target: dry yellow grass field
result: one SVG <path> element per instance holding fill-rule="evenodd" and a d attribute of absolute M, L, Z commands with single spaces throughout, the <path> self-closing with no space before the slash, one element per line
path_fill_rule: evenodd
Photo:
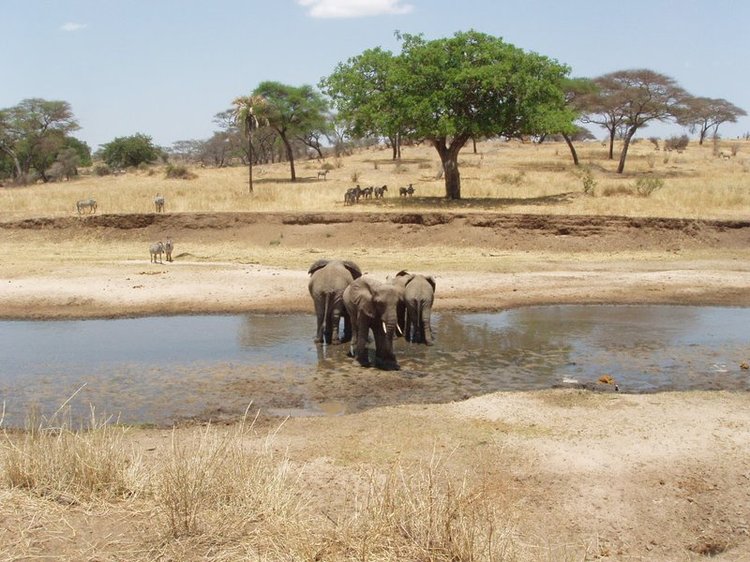
<path fill-rule="evenodd" d="M 728 159 L 717 155 L 717 148 L 708 142 L 704 147 L 692 142 L 682 153 L 659 151 L 645 139 L 631 146 L 624 175 L 615 174 L 616 162 L 606 159 L 606 147 L 600 142 L 577 143 L 582 168 L 574 167 L 567 147 L 564 143 L 523 144 L 519 142 L 486 141 L 478 144 L 477 155 L 467 145 L 459 158 L 462 182 L 462 201 L 445 202 L 443 179 L 436 179 L 440 164 L 435 149 L 426 145 L 403 148 L 402 161 L 392 161 L 389 149 L 374 147 L 343 158 L 330 157 L 325 162 L 333 166 L 325 181 L 316 176 L 324 162 L 304 159 L 296 162 L 298 182 L 290 182 L 288 163 L 255 166 L 254 195 L 248 195 L 246 167 L 240 166 L 225 168 L 194 168 L 195 180 L 166 179 L 163 167 L 129 171 L 123 175 L 96 177 L 86 169 L 80 177 L 69 182 L 0 189 L 0 211 L 4 220 L 33 217 L 74 215 L 76 200 L 94 198 L 98 203 L 98 213 L 152 213 L 155 194 L 165 195 L 167 212 L 281 211 L 293 212 L 397 210 L 456 209 L 487 210 L 520 213 L 644 216 L 723 219 L 747 218 L 750 207 L 750 141 L 725 141 L 719 148 L 723 154 L 736 153 Z M 364 205 L 344 206 L 343 191 L 355 185 L 389 185 L 385 200 Z M 665 185 L 647 198 L 635 194 L 636 180 L 649 177 L 662 179 Z M 592 196 L 583 196 L 582 169 L 589 169 L 595 185 Z M 398 197 L 398 186 L 414 185 L 416 195 L 410 202 Z"/>

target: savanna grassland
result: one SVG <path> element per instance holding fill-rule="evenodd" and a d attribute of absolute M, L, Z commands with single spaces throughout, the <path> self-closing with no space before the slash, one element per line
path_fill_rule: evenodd
<path fill-rule="evenodd" d="M 93 413 L 83 429 L 63 416 L 42 419 L 31 411 L 26 429 L 3 427 L 0 449 L 0 560 L 412 560 L 433 561 L 548 560 L 750 560 L 750 455 L 750 398 L 746 392 L 675 392 L 641 395 L 571 389 L 503 392 L 452 403 L 375 408 L 358 414 L 280 419 L 249 405 L 247 414 L 171 427 L 124 427 Z M 194 180 L 166 179 L 161 166 L 101 178 L 85 171 L 75 181 L 0 189 L 0 317 L 49 318 L 262 311 L 311 311 L 306 272 L 311 262 L 323 256 L 353 258 L 371 275 L 382 277 L 404 268 L 433 274 L 437 279 L 436 310 L 494 310 L 540 303 L 653 303 L 750 306 L 750 142 L 723 141 L 721 146 L 691 144 L 682 152 L 666 152 L 643 140 L 631 147 L 625 174 L 619 176 L 600 142 L 578 143 L 582 167 L 575 168 L 566 145 L 487 141 L 461 153 L 462 200 L 446 202 L 436 152 L 428 146 L 404 147 L 402 161 L 392 162 L 389 150 L 372 148 L 347 157 L 297 161 L 298 182 L 290 183 L 288 163 L 255 166 L 254 194 L 248 194 L 246 168 L 192 168 Z M 362 368 L 362 390 L 377 384 L 397 385 L 406 395 L 420 381 Z M 388 185 L 387 197 L 344 206 L 343 192 L 354 185 Z M 148 245 L 169 236 L 175 241 L 175 262 L 149 263 Z M 75 201 L 92 197 L 99 203 L 96 215 L 77 215 Z M 166 213 L 154 214 L 153 197 L 165 195 Z M 414 185 L 414 197 L 398 197 L 398 186 Z M 326 180 L 316 178 L 323 166 L 331 167 Z"/>

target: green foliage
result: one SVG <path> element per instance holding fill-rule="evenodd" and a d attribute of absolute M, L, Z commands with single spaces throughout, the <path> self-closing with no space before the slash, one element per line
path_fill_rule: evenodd
<path fill-rule="evenodd" d="M 118 168 L 135 167 L 144 162 L 149 163 L 155 162 L 160 157 L 160 151 L 153 143 L 151 137 L 140 133 L 127 137 L 118 137 L 106 144 L 104 144 L 100 154 L 101 158 L 112 168 Z"/>
<path fill-rule="evenodd" d="M 635 184 L 635 189 L 637 194 L 642 197 L 649 197 L 650 195 L 664 186 L 664 179 L 653 177 L 647 177 L 645 178 L 639 178 Z"/>
<path fill-rule="evenodd" d="M 567 107 L 562 84 L 569 71 L 568 67 L 541 55 L 526 52 L 495 37 L 474 31 L 456 33 L 453 37 L 428 41 L 419 35 L 401 35 L 402 49 L 398 56 L 379 49 L 371 49 L 338 65 L 333 74 L 322 81 L 321 86 L 355 133 L 389 136 L 398 133 L 405 139 L 426 140 L 436 146 L 445 170 L 446 197 L 460 199 L 460 180 L 457 157 L 462 146 L 471 138 L 499 136 L 516 137 L 521 135 L 566 130 L 576 114 Z"/>
<path fill-rule="evenodd" d="M 55 161 L 59 152 L 67 147 L 68 135 L 79 128 L 70 106 L 67 102 L 46 100 L 39 98 L 29 98 L 12 107 L 0 110 L 0 152 L 5 160 L 0 169 L 10 171 L 10 175 L 17 181 L 23 182 L 30 177 L 32 169 L 44 181 L 48 181 L 47 171 Z"/>

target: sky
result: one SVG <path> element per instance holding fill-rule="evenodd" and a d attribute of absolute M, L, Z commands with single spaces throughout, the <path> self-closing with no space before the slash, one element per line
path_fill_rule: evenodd
<path fill-rule="evenodd" d="M 396 31 L 437 39 L 472 29 L 493 35 L 525 50 L 545 55 L 571 67 L 571 76 L 591 78 L 618 70 L 646 68 L 671 76 L 692 95 L 726 99 L 750 113 L 750 1 L 741 0 L 270 0 L 0 0 L 0 110 L 32 97 L 67 101 L 82 128 L 74 134 L 94 150 L 115 138 L 140 133 L 149 135 L 157 145 L 168 147 L 178 140 L 207 139 L 218 129 L 212 117 L 229 108 L 234 97 L 250 94 L 261 81 L 272 80 L 296 86 L 315 85 L 333 72 L 337 64 L 376 46 L 399 52 Z M 734 138 L 750 132 L 750 117 L 743 117 L 735 124 L 724 124 L 719 131 L 723 138 Z M 653 125 L 639 135 L 665 137 L 686 132 L 676 125 Z M 605 131 L 594 127 L 591 132 L 601 137 Z"/>

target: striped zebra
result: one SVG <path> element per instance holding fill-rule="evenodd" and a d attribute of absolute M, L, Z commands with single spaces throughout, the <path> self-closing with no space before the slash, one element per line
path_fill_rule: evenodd
<path fill-rule="evenodd" d="M 173 243 L 170 238 L 167 238 L 167 239 L 164 245 L 165 257 L 167 262 L 172 262 L 173 260 L 172 255 L 173 247 Z"/>
<path fill-rule="evenodd" d="M 162 263 L 162 255 L 165 250 L 164 244 L 160 241 L 151 245 L 149 250 L 150 254 L 150 259 L 151 263 L 157 263 L 157 255 L 158 257 L 158 263 Z"/>

